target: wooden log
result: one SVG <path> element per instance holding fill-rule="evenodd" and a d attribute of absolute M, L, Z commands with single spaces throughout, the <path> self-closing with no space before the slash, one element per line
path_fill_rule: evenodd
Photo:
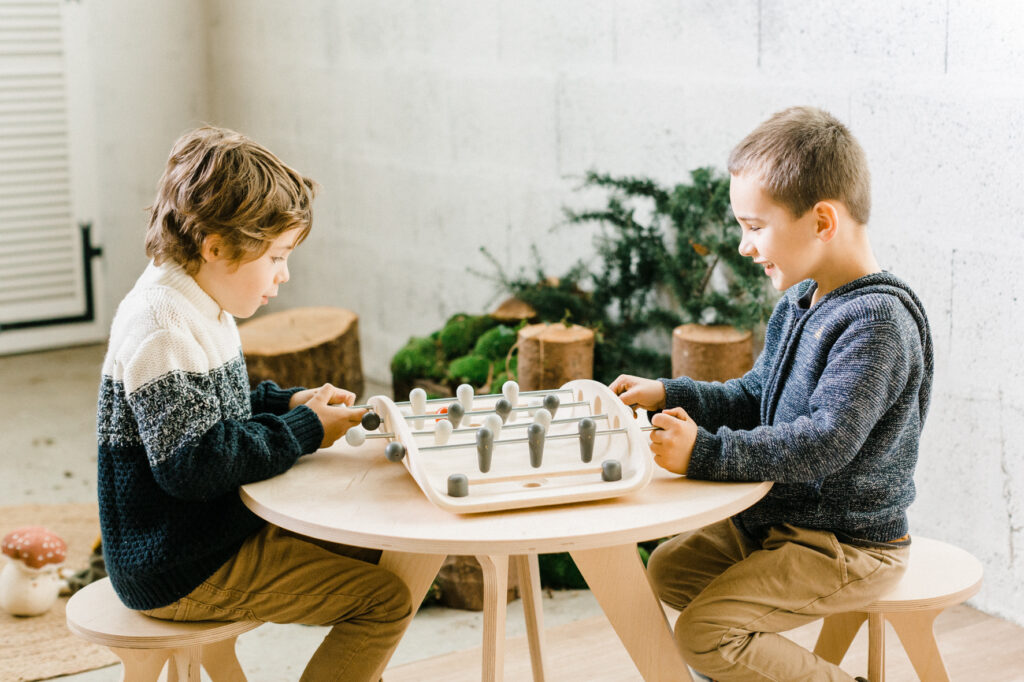
<path fill-rule="evenodd" d="M 518 382 L 522 391 L 558 388 L 571 379 L 593 379 L 594 343 L 594 331 L 578 325 L 567 326 L 561 323 L 551 324 L 541 323 L 525 327 L 518 332 Z"/>
<path fill-rule="evenodd" d="M 251 386 L 265 379 L 273 380 L 282 387 L 303 386 L 311 389 L 327 382 L 360 395 L 364 389 L 358 333 L 358 316 L 351 311 L 334 307 L 305 307 L 264 315 L 238 325 Z"/>
<path fill-rule="evenodd" d="M 724 381 L 742 376 L 753 367 L 753 340 L 751 331 L 743 331 L 727 325 L 712 325 L 686 324 L 673 329 L 672 360 L 672 377 L 686 376 L 699 381 Z"/>

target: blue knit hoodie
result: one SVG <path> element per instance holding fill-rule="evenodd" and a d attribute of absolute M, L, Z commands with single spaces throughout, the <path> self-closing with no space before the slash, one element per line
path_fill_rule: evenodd
<path fill-rule="evenodd" d="M 698 382 L 688 378 L 664 379 L 667 408 L 682 406 L 700 427 L 687 474 L 689 478 L 722 481 L 775 481 L 767 497 L 734 518 L 739 527 L 756 538 L 768 527 L 785 523 L 803 527 L 829 530 L 851 539 L 886 543 L 908 533 L 906 510 L 916 495 L 913 480 L 921 432 L 929 404 L 933 370 L 933 351 L 928 322 L 920 301 L 903 280 L 885 272 L 865 276 L 831 291 L 811 307 L 810 303 L 817 284 L 809 280 L 790 288 L 776 306 L 766 328 L 764 349 L 751 371 L 743 377 L 725 382 Z"/>

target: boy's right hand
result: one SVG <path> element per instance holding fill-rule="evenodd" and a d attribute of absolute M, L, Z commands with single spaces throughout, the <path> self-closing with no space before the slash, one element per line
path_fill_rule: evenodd
<path fill-rule="evenodd" d="M 343 435 L 353 426 L 357 425 L 367 410 L 363 408 L 356 409 L 343 402 L 334 404 L 330 402 L 339 390 L 330 384 L 323 384 L 304 404 L 315 412 L 320 420 L 324 431 L 324 437 L 320 447 L 325 448 L 330 446 Z"/>
<path fill-rule="evenodd" d="M 659 381 L 624 374 L 615 379 L 609 386 L 612 391 L 617 394 L 622 401 L 633 409 L 634 413 L 637 407 L 652 411 L 661 410 L 665 405 L 666 398 L 664 385 Z"/>

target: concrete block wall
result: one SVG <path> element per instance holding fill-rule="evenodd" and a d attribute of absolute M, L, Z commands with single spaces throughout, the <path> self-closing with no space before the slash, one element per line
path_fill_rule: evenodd
<path fill-rule="evenodd" d="M 159 124 L 143 145 L 167 150 L 166 128 L 186 128 L 192 115 L 243 130 L 322 183 L 314 232 L 293 257 L 293 277 L 276 306 L 334 304 L 360 314 L 365 373 L 387 382 L 389 357 L 410 336 L 436 330 L 450 313 L 485 310 L 497 294 L 492 284 L 466 270 L 492 271 L 477 249 L 485 245 L 509 272 L 530 264 L 530 243 L 541 246 L 545 268 L 555 275 L 591 253 L 592 234 L 581 228 L 550 229 L 560 223 L 562 206 L 592 205 L 598 198 L 574 191 L 587 168 L 677 182 L 693 167 L 710 164 L 722 167 L 731 146 L 770 113 L 795 103 L 826 107 L 849 124 L 867 151 L 873 173 L 874 207 L 871 227 L 880 261 L 915 286 L 930 315 L 937 355 L 934 398 L 917 473 L 919 496 L 911 511 L 914 532 L 948 540 L 969 549 L 986 563 L 986 587 L 972 603 L 989 612 L 1024 624 L 1024 366 L 1017 351 L 1024 327 L 1017 249 L 1022 233 L 1024 158 L 1024 9 L 1014 0 L 938 0 L 805 3 L 797 0 L 559 0 L 333 1 L 214 0 L 187 16 L 204 37 L 191 59 L 161 66 L 173 72 L 167 86 L 183 88 L 186 71 L 201 83 L 195 109 L 183 104 L 154 113 Z M 148 158 L 136 168 L 149 188 L 160 168 Z M 168 2 L 152 13 L 177 26 Z M 122 206 L 110 218 L 126 222 L 130 212 Z"/>

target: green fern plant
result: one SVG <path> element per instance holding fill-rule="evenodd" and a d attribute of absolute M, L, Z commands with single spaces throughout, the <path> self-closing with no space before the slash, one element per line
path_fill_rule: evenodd
<path fill-rule="evenodd" d="M 729 177 L 707 166 L 691 171 L 689 181 L 667 188 L 646 177 L 618 177 L 593 171 L 586 173 L 583 186 L 607 189 L 605 204 L 597 208 L 565 211 L 567 225 L 592 226 L 596 257 L 590 265 L 578 260 L 563 276 L 553 278 L 544 271 L 535 248 L 533 269 L 510 277 L 486 249 L 480 249 L 496 268 L 495 280 L 500 288 L 532 305 L 542 321 L 568 320 L 596 330 L 595 378 L 606 383 L 623 371 L 648 376 L 668 376 L 671 358 L 655 344 L 646 344 L 639 339 L 666 333 L 682 323 L 723 324 L 749 330 L 767 317 L 774 302 L 770 287 L 757 266 L 738 253 L 740 230 L 733 217 L 729 200 Z"/>

